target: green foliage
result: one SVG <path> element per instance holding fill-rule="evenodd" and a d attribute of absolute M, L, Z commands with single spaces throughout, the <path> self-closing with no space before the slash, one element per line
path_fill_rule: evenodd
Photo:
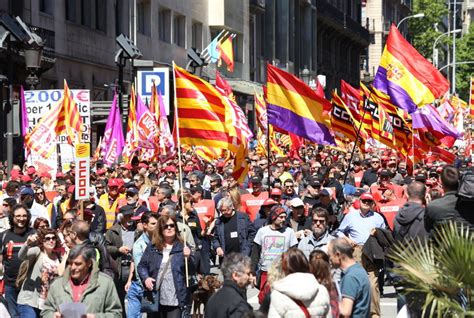
<path fill-rule="evenodd" d="M 409 19 L 409 34 L 413 45 L 423 56 L 431 61 L 433 52 L 433 44 L 437 37 L 447 31 L 440 28 L 440 31 L 436 31 L 435 24 L 441 25 L 443 20 L 448 14 L 448 9 L 445 0 L 414 0 L 412 12 L 414 14 L 423 12 L 426 17 L 418 19 Z M 460 37 L 458 36 L 456 43 L 456 62 L 467 61 L 474 61 L 474 24 L 470 24 L 469 32 Z M 456 91 L 463 100 L 467 101 L 469 97 L 470 76 L 474 76 L 474 64 L 467 64 L 465 65 L 456 65 Z M 452 35 L 443 37 L 438 41 L 437 48 L 449 44 L 452 50 Z M 439 50 L 439 60 L 446 59 L 442 55 L 444 50 Z"/>
<path fill-rule="evenodd" d="M 448 11 L 444 0 L 414 0 L 413 5 L 412 14 L 422 13 L 426 14 L 424 18 L 412 19 L 408 19 L 409 26 L 408 30 L 414 47 L 426 58 L 431 59 L 432 55 L 432 47 L 435 40 L 442 32 L 437 32 L 434 26 L 441 23 L 443 17 L 447 15 Z"/>
<path fill-rule="evenodd" d="M 391 258 L 397 266 L 394 272 L 403 277 L 402 284 L 406 293 L 416 293 L 423 302 L 423 313 L 431 317 L 456 317 L 474 316 L 474 301 L 473 297 L 474 279 L 474 234 L 463 224 L 449 223 L 439 228 L 436 243 L 423 241 L 411 241 L 395 246 L 391 254 Z M 467 307 L 463 308 L 458 300 L 462 294 L 466 297 Z"/>
<path fill-rule="evenodd" d="M 469 98 L 470 78 L 472 76 L 474 76 L 474 64 L 460 64 L 456 66 L 456 92 L 458 92 L 461 99 L 467 102 Z M 457 42 L 456 55 L 456 62 L 467 61 L 474 61 L 474 23 L 471 23 L 468 33 L 463 35 Z"/>

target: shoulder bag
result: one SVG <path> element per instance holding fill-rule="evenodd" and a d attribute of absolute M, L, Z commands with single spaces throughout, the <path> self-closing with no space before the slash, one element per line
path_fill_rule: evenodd
<path fill-rule="evenodd" d="M 164 277 L 170 265 L 173 255 L 170 255 L 169 259 L 164 268 L 159 280 L 158 281 L 154 290 L 148 291 L 145 286 L 143 286 L 145 290 L 141 302 L 141 313 L 155 313 L 159 311 L 160 293 L 159 293 L 161 285 L 164 279 Z"/>

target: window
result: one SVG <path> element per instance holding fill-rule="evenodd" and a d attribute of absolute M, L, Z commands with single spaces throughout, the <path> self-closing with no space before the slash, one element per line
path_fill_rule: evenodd
<path fill-rule="evenodd" d="M 67 21 L 76 22 L 76 0 L 66 0 L 66 19 Z"/>
<path fill-rule="evenodd" d="M 173 43 L 179 46 L 184 47 L 185 47 L 186 39 L 186 21 L 185 16 L 179 15 L 175 15 L 174 19 L 173 20 Z"/>
<path fill-rule="evenodd" d="M 91 15 L 92 11 L 91 2 L 93 0 L 81 0 L 81 23 L 82 25 L 90 27 L 91 25 Z"/>
<path fill-rule="evenodd" d="M 159 13 L 159 39 L 164 42 L 171 43 L 171 10 L 164 8 L 160 8 Z"/>
<path fill-rule="evenodd" d="M 151 28 L 150 24 L 151 22 L 151 18 L 150 11 L 151 13 L 150 2 L 148 1 L 143 1 L 137 4 L 137 31 L 142 34 L 146 35 L 150 35 L 151 33 Z"/>
<path fill-rule="evenodd" d="M 40 0 L 39 7 L 40 5 L 40 11 L 49 15 L 53 15 L 54 9 L 54 4 L 51 2 L 54 0 Z"/>
<path fill-rule="evenodd" d="M 201 51 L 202 49 L 202 30 L 203 26 L 202 23 L 198 22 L 193 22 L 192 27 L 192 47 Z"/>
<path fill-rule="evenodd" d="M 95 28 L 98 30 L 106 32 L 107 18 L 107 1 L 97 0 L 96 0 L 95 5 Z"/>

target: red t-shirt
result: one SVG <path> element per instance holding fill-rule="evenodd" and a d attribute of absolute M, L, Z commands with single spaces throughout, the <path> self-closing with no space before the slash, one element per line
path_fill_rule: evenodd
<path fill-rule="evenodd" d="M 199 203 L 194 203 L 194 206 L 193 206 L 196 211 L 198 215 L 201 227 L 201 229 L 205 229 L 206 225 L 205 227 L 204 216 L 210 217 L 208 218 L 213 219 L 215 214 L 215 204 L 214 200 L 205 199 L 198 202 Z"/>
<path fill-rule="evenodd" d="M 82 296 L 88 285 L 90 278 L 90 273 L 87 278 L 80 284 L 79 285 L 75 285 L 72 280 L 73 279 L 68 280 L 70 281 L 70 285 L 72 290 L 73 302 L 80 302 Z"/>
<path fill-rule="evenodd" d="M 241 196 L 242 212 L 243 212 L 249 215 L 250 221 L 252 222 L 254 221 L 259 210 L 264 201 L 268 198 L 268 192 L 264 191 L 266 192 L 261 192 L 257 197 L 253 194 L 245 194 Z"/>
<path fill-rule="evenodd" d="M 385 202 L 379 202 L 377 203 L 378 211 L 386 218 L 388 225 L 389 226 L 392 231 L 393 229 L 393 223 L 396 216 L 401 207 L 408 201 L 404 198 L 400 199 L 394 199 L 396 200 Z"/>

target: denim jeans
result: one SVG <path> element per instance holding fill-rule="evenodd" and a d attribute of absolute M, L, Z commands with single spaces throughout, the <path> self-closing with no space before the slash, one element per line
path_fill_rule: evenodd
<path fill-rule="evenodd" d="M 139 281 L 132 281 L 131 285 L 129 289 L 126 297 L 127 301 L 128 302 L 126 311 L 127 315 L 128 318 L 141 318 L 141 300 L 143 296 L 143 287 L 137 282 Z"/>
<path fill-rule="evenodd" d="M 10 314 L 11 318 L 16 318 L 20 317 L 18 313 L 17 306 L 17 301 L 18 293 L 15 288 L 16 287 L 5 284 L 5 292 L 4 290 L 5 295 L 5 299 L 7 303 L 7 307 L 8 311 Z"/>
<path fill-rule="evenodd" d="M 40 317 L 40 310 L 31 306 L 27 305 L 18 304 L 17 307 L 19 317 L 24 318 L 36 318 Z"/>

